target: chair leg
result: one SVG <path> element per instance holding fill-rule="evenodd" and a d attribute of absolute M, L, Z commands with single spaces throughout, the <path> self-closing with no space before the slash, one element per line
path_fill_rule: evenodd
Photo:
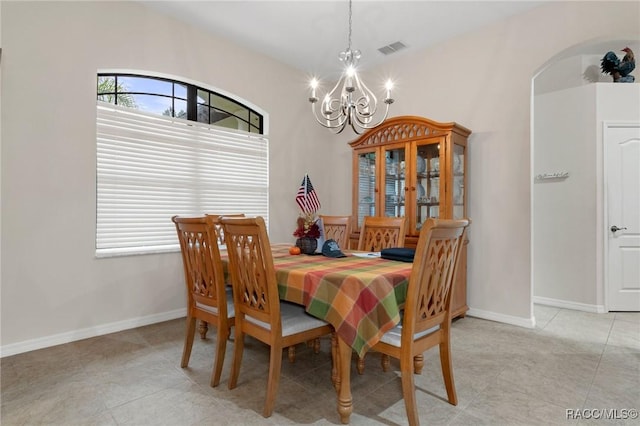
<path fill-rule="evenodd" d="M 307 341 L 307 347 L 313 348 L 313 349 L 316 354 L 319 353 L 320 349 L 320 338 L 317 338 Z"/>
<path fill-rule="evenodd" d="M 243 354 L 244 344 L 244 335 L 237 323 L 234 327 L 236 331 L 235 334 L 234 349 L 228 388 L 233 389 L 236 387 L 239 374 L 240 367 Z"/>
<path fill-rule="evenodd" d="M 321 346 L 319 337 L 311 340 L 307 341 L 307 347 L 312 347 L 314 351 L 314 353 L 318 354 L 320 352 Z M 292 346 L 288 347 L 288 359 L 290 363 L 294 363 L 296 358 L 296 350 L 295 346 Z"/>
<path fill-rule="evenodd" d="M 390 367 L 390 359 L 389 355 L 385 354 L 382 354 L 381 357 L 381 365 L 383 372 L 388 372 L 388 371 Z"/>
<path fill-rule="evenodd" d="M 202 320 L 200 321 L 199 330 L 200 336 L 202 340 L 206 339 L 206 337 L 208 330 L 208 324 L 206 321 Z"/>
<path fill-rule="evenodd" d="M 419 419 L 417 411 L 413 373 L 413 359 L 404 357 L 400 359 L 401 376 L 402 388 L 408 422 L 410 426 L 415 426 L 419 425 Z"/>
<path fill-rule="evenodd" d="M 290 363 L 294 363 L 296 358 L 296 349 L 294 345 L 288 347 L 288 359 Z"/>
<path fill-rule="evenodd" d="M 440 344 L 439 346 L 441 365 L 443 377 L 447 393 L 449 403 L 453 405 L 457 405 L 457 397 L 453 373 L 450 342 L 448 338 L 445 338 Z"/>
<path fill-rule="evenodd" d="M 184 368 L 188 366 L 194 339 L 196 324 L 196 317 L 187 317 L 186 322 L 186 332 L 181 363 L 181 367 Z"/>
<path fill-rule="evenodd" d="M 276 397 L 279 384 L 282 360 L 282 347 L 279 345 L 272 345 L 270 353 L 270 364 L 268 378 L 267 389 L 263 414 L 264 417 L 271 417 L 275 404 Z"/>
<path fill-rule="evenodd" d="M 214 368 L 211 377 L 210 386 L 215 387 L 219 385 L 226 349 L 226 345 L 230 332 L 229 328 L 218 327 L 217 333 L 216 352 L 214 364 Z"/>
<path fill-rule="evenodd" d="M 365 355 L 361 356 L 359 356 L 357 360 L 356 366 L 358 374 L 361 375 L 364 373 L 365 363 Z"/>
<path fill-rule="evenodd" d="M 415 356 L 413 361 L 414 365 L 414 373 L 420 375 L 422 372 L 424 365 L 424 358 L 423 354 L 420 354 Z"/>

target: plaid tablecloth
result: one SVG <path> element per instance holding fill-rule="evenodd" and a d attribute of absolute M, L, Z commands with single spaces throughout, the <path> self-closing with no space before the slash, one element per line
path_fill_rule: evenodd
<path fill-rule="evenodd" d="M 294 256 L 288 254 L 289 244 L 273 244 L 272 250 L 281 299 L 304 305 L 308 313 L 324 320 L 333 325 L 338 335 L 354 349 L 359 355 L 363 355 L 372 345 L 378 342 L 382 335 L 400 321 L 399 306 L 404 303 L 412 264 L 378 258 L 364 258 L 350 255 L 346 250 L 347 258 L 329 258 L 321 255 L 313 256 L 302 255 Z"/>

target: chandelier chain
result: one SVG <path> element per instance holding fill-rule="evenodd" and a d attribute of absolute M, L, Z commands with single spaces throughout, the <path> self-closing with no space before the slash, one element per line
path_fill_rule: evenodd
<path fill-rule="evenodd" d="M 352 30 L 352 0 L 350 0 L 349 3 L 349 19 L 348 23 L 349 27 L 348 34 L 348 49 L 346 50 L 350 51 L 351 50 Z"/>

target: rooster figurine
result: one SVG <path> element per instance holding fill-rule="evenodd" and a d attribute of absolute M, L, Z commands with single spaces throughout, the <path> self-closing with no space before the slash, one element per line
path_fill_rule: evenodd
<path fill-rule="evenodd" d="M 603 73 L 612 75 L 614 82 L 635 82 L 635 77 L 629 74 L 635 69 L 635 64 L 634 53 L 628 46 L 621 50 L 624 51 L 625 55 L 621 61 L 615 53 L 611 51 L 607 52 L 601 61 L 601 69 Z"/>

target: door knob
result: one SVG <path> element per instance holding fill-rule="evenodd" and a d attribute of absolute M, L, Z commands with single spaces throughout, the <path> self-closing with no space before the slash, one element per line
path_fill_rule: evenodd
<path fill-rule="evenodd" d="M 614 225 L 615 226 L 611 226 L 610 230 L 613 232 L 616 232 L 621 230 L 625 230 L 628 228 L 624 227 L 618 227 Z"/>

